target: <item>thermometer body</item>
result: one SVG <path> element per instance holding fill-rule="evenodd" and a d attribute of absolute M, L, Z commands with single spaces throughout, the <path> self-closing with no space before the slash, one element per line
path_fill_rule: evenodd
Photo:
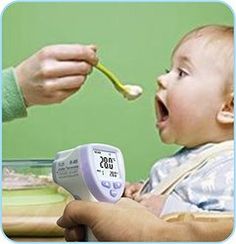
<path fill-rule="evenodd" d="M 54 161 L 53 162 L 52 170 L 53 180 L 72 194 L 74 198 L 89 201 L 98 201 L 114 203 L 120 199 L 123 193 L 125 185 L 125 173 L 123 156 L 120 150 L 116 147 L 104 144 L 99 144 L 95 143 L 93 144 L 87 144 L 79 146 L 78 147 L 57 153 Z"/>

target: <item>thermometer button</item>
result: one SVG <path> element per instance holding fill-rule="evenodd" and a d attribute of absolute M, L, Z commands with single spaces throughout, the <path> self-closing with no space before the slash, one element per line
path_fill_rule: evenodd
<path fill-rule="evenodd" d="M 110 194 L 112 197 L 116 197 L 117 195 L 117 191 L 113 190 L 110 190 Z"/>
<path fill-rule="evenodd" d="M 106 181 L 103 181 L 101 182 L 102 186 L 103 186 L 107 188 L 111 188 L 111 186 L 110 182 Z"/>
<path fill-rule="evenodd" d="M 114 188 L 117 189 L 121 188 L 122 185 L 121 182 L 114 182 L 113 185 Z"/>

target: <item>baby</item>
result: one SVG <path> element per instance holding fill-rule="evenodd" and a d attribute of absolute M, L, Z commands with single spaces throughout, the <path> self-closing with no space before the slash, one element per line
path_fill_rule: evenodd
<path fill-rule="evenodd" d="M 157 78 L 158 88 L 155 99 L 157 121 L 156 125 L 161 139 L 164 143 L 182 145 L 182 149 L 172 156 L 158 161 L 151 169 L 149 178 L 145 183 L 127 184 L 124 195 L 138 201 L 147 207 L 158 216 L 176 212 L 213 212 L 233 211 L 233 141 L 234 107 L 233 80 L 234 59 L 233 28 L 226 26 L 210 25 L 195 29 L 183 37 L 173 51 L 171 70 Z"/>

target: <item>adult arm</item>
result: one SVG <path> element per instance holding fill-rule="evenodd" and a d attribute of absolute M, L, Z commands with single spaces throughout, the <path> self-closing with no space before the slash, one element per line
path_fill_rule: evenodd
<path fill-rule="evenodd" d="M 65 239 L 68 241 L 79 241 L 84 239 L 83 225 L 87 225 L 99 241 L 218 241 L 223 240 L 231 233 L 233 225 L 233 221 L 209 222 L 192 222 L 194 221 L 170 223 L 158 218 L 150 212 L 144 207 L 132 200 L 127 198 L 123 198 L 116 204 L 87 202 L 75 200 L 68 204 L 62 217 L 58 221 L 58 225 L 65 228 Z"/>
<path fill-rule="evenodd" d="M 2 118 L 3 122 L 9 121 L 15 118 L 19 118 L 27 116 L 27 112 L 21 90 L 19 86 L 16 81 L 15 73 L 13 68 L 9 68 L 2 71 Z"/>
<path fill-rule="evenodd" d="M 91 73 L 93 67 L 98 61 L 96 54 L 96 47 L 93 45 L 65 44 L 61 45 L 54 45 L 45 47 L 40 50 L 14 68 L 9 69 L 3 72 L 3 121 L 8 121 L 17 118 L 27 116 L 26 108 L 35 105 L 43 105 L 56 103 L 60 103 L 80 89 L 86 79 L 87 75 Z"/>

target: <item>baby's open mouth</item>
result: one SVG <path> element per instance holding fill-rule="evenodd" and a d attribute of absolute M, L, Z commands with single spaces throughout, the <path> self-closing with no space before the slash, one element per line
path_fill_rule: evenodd
<path fill-rule="evenodd" d="M 167 120 L 169 116 L 169 112 L 166 106 L 159 97 L 157 97 L 157 101 L 158 113 L 158 118 L 159 122 L 162 122 Z"/>

